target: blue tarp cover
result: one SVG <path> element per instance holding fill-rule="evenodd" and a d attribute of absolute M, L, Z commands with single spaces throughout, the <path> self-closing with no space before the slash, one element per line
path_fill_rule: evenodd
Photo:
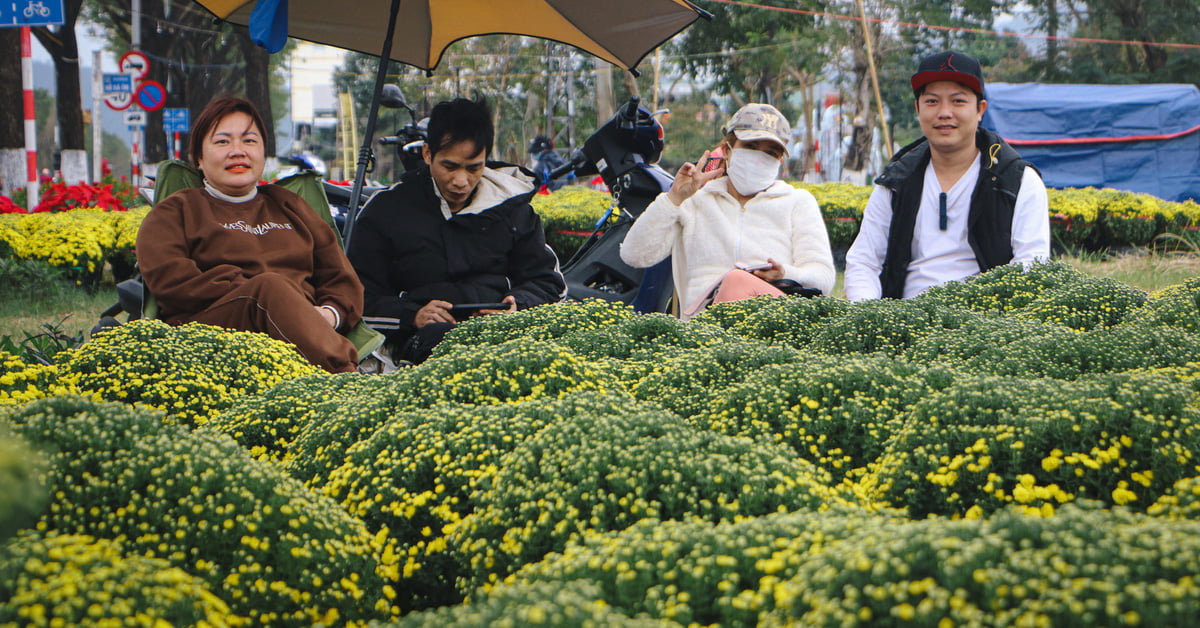
<path fill-rule="evenodd" d="M 1194 84 L 1107 85 L 1022 83 L 993 83 L 986 85 L 988 107 L 982 126 L 995 130 L 1040 170 L 1048 187 L 1106 187 L 1146 193 L 1171 201 L 1200 200 L 1200 92 Z"/>

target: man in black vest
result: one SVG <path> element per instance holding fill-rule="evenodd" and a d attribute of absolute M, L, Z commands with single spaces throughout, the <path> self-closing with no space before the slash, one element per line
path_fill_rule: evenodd
<path fill-rule="evenodd" d="M 978 126 L 987 107 L 981 68 L 976 58 L 950 50 L 924 58 L 910 81 L 916 98 L 915 106 L 923 137 L 900 150 L 880 175 L 865 210 L 859 234 L 846 256 L 845 295 L 852 301 L 882 298 L 911 298 L 933 286 L 957 280 L 1009 263 L 1027 263 L 1048 259 L 1050 252 L 1048 198 L 1039 173 L 999 136 Z"/>

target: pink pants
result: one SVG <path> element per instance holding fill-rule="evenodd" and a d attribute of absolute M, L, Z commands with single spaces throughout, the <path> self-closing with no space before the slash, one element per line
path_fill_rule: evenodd
<path fill-rule="evenodd" d="M 784 296 L 784 292 L 762 279 L 749 272 L 738 269 L 733 269 L 726 273 L 720 282 L 715 292 L 711 295 L 705 295 L 684 312 L 686 318 L 695 315 L 710 303 L 718 303 L 746 299 L 761 295 Z"/>

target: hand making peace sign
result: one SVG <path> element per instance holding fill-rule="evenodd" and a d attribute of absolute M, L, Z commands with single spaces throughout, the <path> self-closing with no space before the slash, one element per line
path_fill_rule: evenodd
<path fill-rule="evenodd" d="M 689 162 L 684 164 L 679 168 L 668 194 L 669 198 L 676 206 L 680 205 L 708 182 L 725 174 L 725 169 L 724 165 L 707 172 L 703 172 L 701 167 L 694 163 Z M 705 151 L 697 163 L 705 163 L 710 155 L 710 151 Z"/>

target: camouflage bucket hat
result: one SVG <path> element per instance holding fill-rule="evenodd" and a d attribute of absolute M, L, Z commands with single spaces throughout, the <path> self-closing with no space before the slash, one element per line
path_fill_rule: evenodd
<path fill-rule="evenodd" d="M 761 139 L 766 139 L 774 141 L 786 148 L 791 134 L 790 124 L 780 111 L 768 104 L 752 103 L 740 108 L 731 118 L 724 131 L 726 133 L 733 132 L 739 140 L 746 141 Z"/>

